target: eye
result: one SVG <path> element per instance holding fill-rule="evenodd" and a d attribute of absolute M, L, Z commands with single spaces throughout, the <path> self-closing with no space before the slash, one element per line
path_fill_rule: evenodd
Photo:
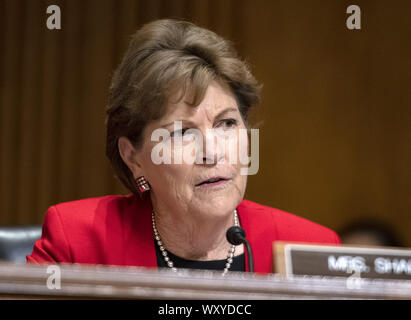
<path fill-rule="evenodd" d="M 222 127 L 224 130 L 231 129 L 237 126 L 237 120 L 235 119 L 224 119 L 219 123 L 219 127 Z"/>
<path fill-rule="evenodd" d="M 189 128 L 182 128 L 184 129 L 174 131 L 170 133 L 170 137 L 172 138 L 179 137 L 183 137 L 187 130 L 189 130 Z"/>

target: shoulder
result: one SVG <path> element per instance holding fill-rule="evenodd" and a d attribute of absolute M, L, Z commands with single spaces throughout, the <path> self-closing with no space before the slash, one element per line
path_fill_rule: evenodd
<path fill-rule="evenodd" d="M 35 244 L 31 255 L 27 257 L 27 261 L 36 262 L 54 261 L 61 262 L 103 263 L 110 254 L 118 255 L 124 245 L 122 241 L 124 233 L 138 215 L 138 211 L 143 207 L 135 196 L 110 195 L 108 196 L 98 197 L 59 203 L 48 208 L 43 222 L 41 238 Z M 112 250 L 105 249 L 116 247 Z M 118 260 L 106 260 L 114 262 Z"/>
<path fill-rule="evenodd" d="M 340 243 L 340 240 L 337 234 L 332 230 L 326 227 L 304 218 L 288 212 L 260 204 L 247 200 L 243 200 L 239 206 L 239 211 L 242 211 L 247 222 L 253 221 L 251 224 L 258 225 L 259 229 L 264 231 L 273 236 L 275 235 L 276 240 L 291 241 L 313 242 L 324 243 Z"/>
<path fill-rule="evenodd" d="M 106 196 L 96 197 L 77 200 L 59 203 L 52 206 L 57 212 L 64 214 L 80 214 L 89 215 L 98 212 L 104 212 L 110 210 L 119 210 L 123 207 L 131 204 L 134 199 L 132 195 L 108 195 Z"/>
<path fill-rule="evenodd" d="M 50 207 L 45 215 L 56 215 L 63 227 L 72 231 L 78 232 L 83 228 L 85 232 L 91 228 L 93 229 L 104 226 L 109 222 L 113 224 L 119 224 L 130 212 L 138 210 L 138 199 L 132 195 L 108 195 L 106 196 L 96 197 L 59 203 Z"/>

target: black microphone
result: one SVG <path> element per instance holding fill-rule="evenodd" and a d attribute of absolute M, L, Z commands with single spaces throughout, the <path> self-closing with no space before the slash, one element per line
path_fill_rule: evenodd
<path fill-rule="evenodd" d="M 253 257 L 252 251 L 248 241 L 246 239 L 246 235 L 244 229 L 239 226 L 232 226 L 227 230 L 226 235 L 227 240 L 233 245 L 239 245 L 243 243 L 247 246 L 246 247 L 248 254 L 248 266 L 249 272 L 254 272 L 254 268 Z"/>

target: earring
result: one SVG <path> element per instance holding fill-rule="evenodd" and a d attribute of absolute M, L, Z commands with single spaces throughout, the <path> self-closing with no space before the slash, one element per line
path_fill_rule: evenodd
<path fill-rule="evenodd" d="M 136 181 L 137 186 L 140 192 L 143 193 L 150 190 L 151 189 L 149 184 L 147 180 L 146 180 L 144 176 L 141 176 L 137 178 Z"/>

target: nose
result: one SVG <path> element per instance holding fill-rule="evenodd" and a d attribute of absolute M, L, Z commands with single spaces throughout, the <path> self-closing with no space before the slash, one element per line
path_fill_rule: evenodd
<path fill-rule="evenodd" d="M 215 165 L 222 162 L 225 158 L 225 141 L 224 136 L 218 135 L 218 130 L 212 129 L 208 129 L 204 131 L 206 132 L 202 132 L 203 136 L 203 147 L 199 156 L 202 156 L 202 164 L 209 165 Z"/>

